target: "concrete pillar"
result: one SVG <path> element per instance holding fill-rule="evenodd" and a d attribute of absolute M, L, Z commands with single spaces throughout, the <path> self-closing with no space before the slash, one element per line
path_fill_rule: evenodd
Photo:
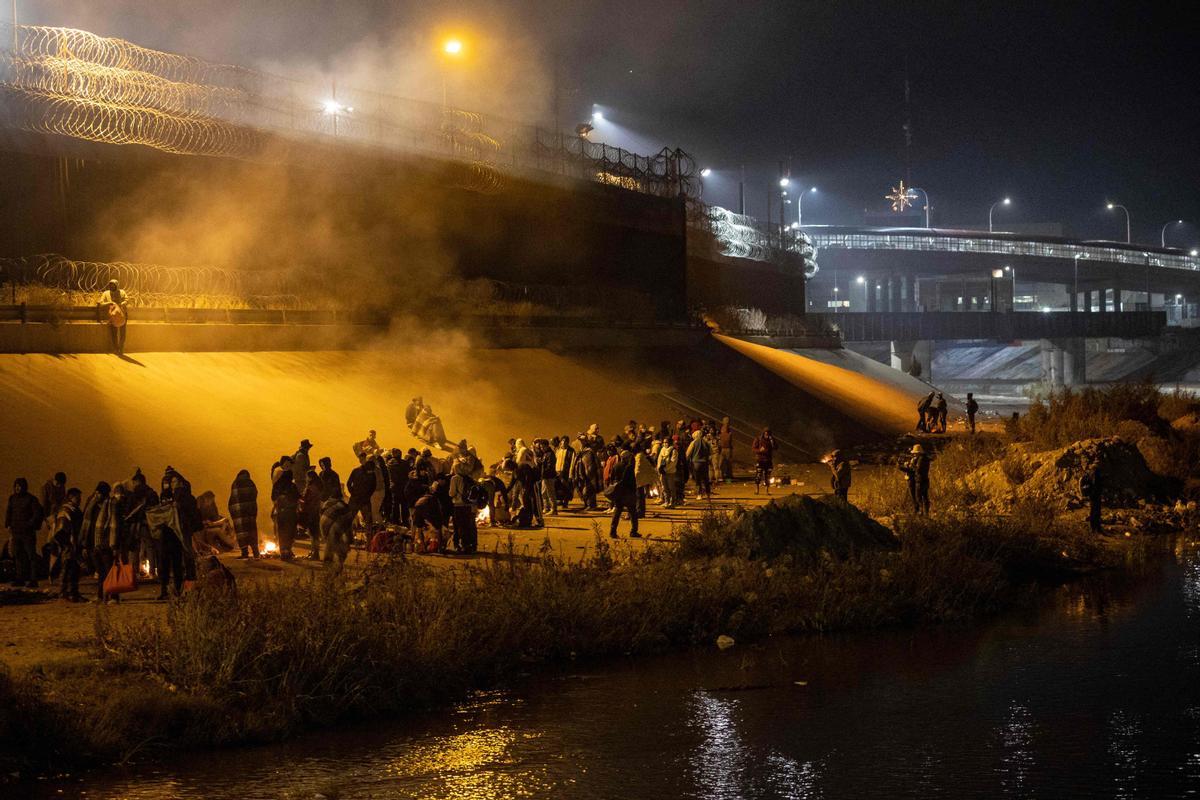
<path fill-rule="evenodd" d="M 1078 302 L 1078 294 L 1073 291 L 1067 291 L 1070 298 L 1070 312 L 1077 312 L 1079 303 Z"/>
<path fill-rule="evenodd" d="M 1112 310 L 1119 313 L 1122 309 L 1122 294 L 1119 288 L 1112 289 L 1113 299 L 1113 305 Z"/>
<path fill-rule="evenodd" d="M 1051 374 L 1052 370 L 1051 357 L 1052 343 L 1047 340 L 1040 340 L 1039 345 L 1040 369 L 1040 380 L 1043 385 L 1052 385 Z"/>
<path fill-rule="evenodd" d="M 1051 384 L 1056 388 L 1064 385 L 1065 352 L 1062 348 L 1055 346 L 1051 352 Z"/>
<path fill-rule="evenodd" d="M 914 276 L 910 273 L 903 277 L 904 300 L 902 310 L 909 312 L 916 311 L 916 307 L 915 288 L 916 284 Z"/>
<path fill-rule="evenodd" d="M 1108 296 L 1107 298 L 1108 290 L 1106 289 L 1100 289 L 1098 292 L 1098 309 L 1100 313 L 1105 313 L 1108 309 Z"/>
<path fill-rule="evenodd" d="M 1056 346 L 1060 348 L 1063 355 L 1061 372 L 1063 385 L 1068 386 L 1076 386 L 1086 383 L 1086 340 L 1082 338 L 1073 338 L 1056 341 Z"/>
<path fill-rule="evenodd" d="M 869 312 L 877 312 L 877 291 L 875 278 L 867 276 L 866 292 Z"/>
<path fill-rule="evenodd" d="M 1092 308 L 1092 293 L 1089 291 L 1083 291 L 1084 311 L 1087 312 L 1091 312 Z"/>
<path fill-rule="evenodd" d="M 931 369 L 934 350 L 933 342 L 929 340 L 906 341 L 894 340 L 890 342 L 890 363 L 893 368 L 914 376 L 927 380 L 931 379 Z"/>

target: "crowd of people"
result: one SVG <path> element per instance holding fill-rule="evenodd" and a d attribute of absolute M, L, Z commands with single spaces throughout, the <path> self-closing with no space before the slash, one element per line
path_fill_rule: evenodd
<path fill-rule="evenodd" d="M 226 514 L 220 514 L 213 491 L 194 496 L 190 481 L 170 466 L 155 489 L 139 469 L 126 481 L 100 481 L 87 497 L 60 472 L 44 483 L 36 497 L 23 477 L 16 481 L 4 515 L 16 585 L 36 587 L 41 574 L 60 582 L 63 598 L 80 601 L 80 577 L 96 575 L 98 600 L 117 602 L 121 596 L 104 588 L 113 566 L 132 566 L 144 579 L 158 581 L 160 600 L 213 572 L 220 580 L 233 581 L 214 555 L 237 548 L 241 558 L 258 558 L 268 544 L 285 560 L 294 559 L 297 538 L 308 538 L 308 558 L 341 566 L 356 538 L 371 551 L 400 548 L 430 552 L 471 554 L 477 550 L 479 522 L 522 529 L 544 527 L 547 514 L 609 512 L 609 535 L 615 538 L 622 519 L 629 519 L 629 537 L 640 537 L 638 522 L 650 501 L 672 509 L 686 504 L 688 495 L 709 502 L 715 483 L 733 478 L 734 434 L 729 420 L 682 419 L 650 427 L 631 420 L 621 432 L 607 439 L 596 424 L 577 434 L 527 440 L 514 437 L 499 459 L 486 465 L 466 440 L 448 444 L 441 421 L 419 396 L 405 410 L 407 430 L 428 445 L 423 450 L 381 447 L 374 430 L 350 447 L 358 462 L 343 480 L 327 455 L 312 463 L 313 442 L 303 438 L 294 453 L 281 455 L 270 467 L 270 491 L 262 495 L 248 468 L 239 471 L 230 485 Z M 769 492 L 778 444 L 768 428 L 754 439 L 755 485 Z M 264 541 L 259 531 L 260 503 L 270 510 L 273 539 Z"/>

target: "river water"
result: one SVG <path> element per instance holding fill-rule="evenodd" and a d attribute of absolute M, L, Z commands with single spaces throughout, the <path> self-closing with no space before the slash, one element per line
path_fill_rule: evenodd
<path fill-rule="evenodd" d="M 1044 603 L 986 625 L 952 630 L 890 632 L 787 639 L 652 658 L 633 658 L 524 680 L 513 689 L 481 694 L 456 707 L 388 723 L 321 732 L 278 746 L 188 756 L 167 767 L 138 767 L 23 787 L 21 797 L 242 798 L 804 798 L 1179 797 L 1200 795 L 1200 563 L 1195 544 L 1186 544 L 1137 579 L 1095 579 L 1054 590 Z"/>

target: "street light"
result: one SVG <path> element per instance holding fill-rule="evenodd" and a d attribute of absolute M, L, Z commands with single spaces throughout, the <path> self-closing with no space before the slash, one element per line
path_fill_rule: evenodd
<path fill-rule="evenodd" d="M 700 177 L 708 177 L 711 175 L 712 171 L 710 168 L 704 168 L 700 170 Z"/>
<path fill-rule="evenodd" d="M 455 37 L 450 39 L 446 40 L 443 46 L 443 51 L 448 55 L 456 56 L 461 54 L 463 50 L 463 42 Z"/>
<path fill-rule="evenodd" d="M 988 216 L 989 233 L 993 232 L 993 223 L 992 218 L 994 209 L 999 205 L 1003 205 L 1007 206 L 1011 204 L 1011 199 L 1006 196 L 1003 200 L 993 203 L 989 209 Z"/>
<path fill-rule="evenodd" d="M 815 194 L 819 190 L 814 186 L 809 189 L 808 192 L 801 192 L 797 199 L 798 207 L 798 218 L 797 225 L 802 227 L 802 202 L 805 195 L 810 193 Z"/>
<path fill-rule="evenodd" d="M 1160 236 L 1160 245 L 1165 248 L 1165 234 L 1167 229 L 1172 225 L 1183 224 L 1184 220 L 1180 219 L 1174 221 L 1170 221 L 1163 225 Z"/>
<path fill-rule="evenodd" d="M 930 228 L 930 202 L 928 194 L 924 189 L 917 187 L 910 187 L 907 193 L 910 195 L 915 192 L 919 192 L 924 196 L 925 200 L 924 210 L 925 216 L 925 227 Z"/>
<path fill-rule="evenodd" d="M 1125 213 L 1126 219 L 1126 232 L 1127 236 L 1126 241 L 1127 244 L 1131 242 L 1131 221 L 1128 209 L 1122 205 L 1109 202 L 1107 205 L 1107 210 L 1120 209 Z"/>

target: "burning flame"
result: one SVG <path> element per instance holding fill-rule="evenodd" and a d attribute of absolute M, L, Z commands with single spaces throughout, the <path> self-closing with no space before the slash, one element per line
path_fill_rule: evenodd
<path fill-rule="evenodd" d="M 768 480 L 769 485 L 776 486 L 781 484 L 781 480 L 777 477 L 772 477 Z"/>
<path fill-rule="evenodd" d="M 649 490 L 648 496 L 651 498 L 658 498 L 660 495 L 659 489 L 655 486 L 652 486 Z"/>
<path fill-rule="evenodd" d="M 278 552 L 278 547 L 276 543 L 272 541 L 264 541 L 262 548 L 262 555 L 269 555 Z"/>
<path fill-rule="evenodd" d="M 490 507 L 485 505 L 477 512 L 476 521 L 478 526 L 490 526 L 491 516 Z"/>
<path fill-rule="evenodd" d="M 150 575 L 151 569 L 150 562 L 147 560 L 142 562 L 141 567 L 142 572 L 147 575 Z"/>

